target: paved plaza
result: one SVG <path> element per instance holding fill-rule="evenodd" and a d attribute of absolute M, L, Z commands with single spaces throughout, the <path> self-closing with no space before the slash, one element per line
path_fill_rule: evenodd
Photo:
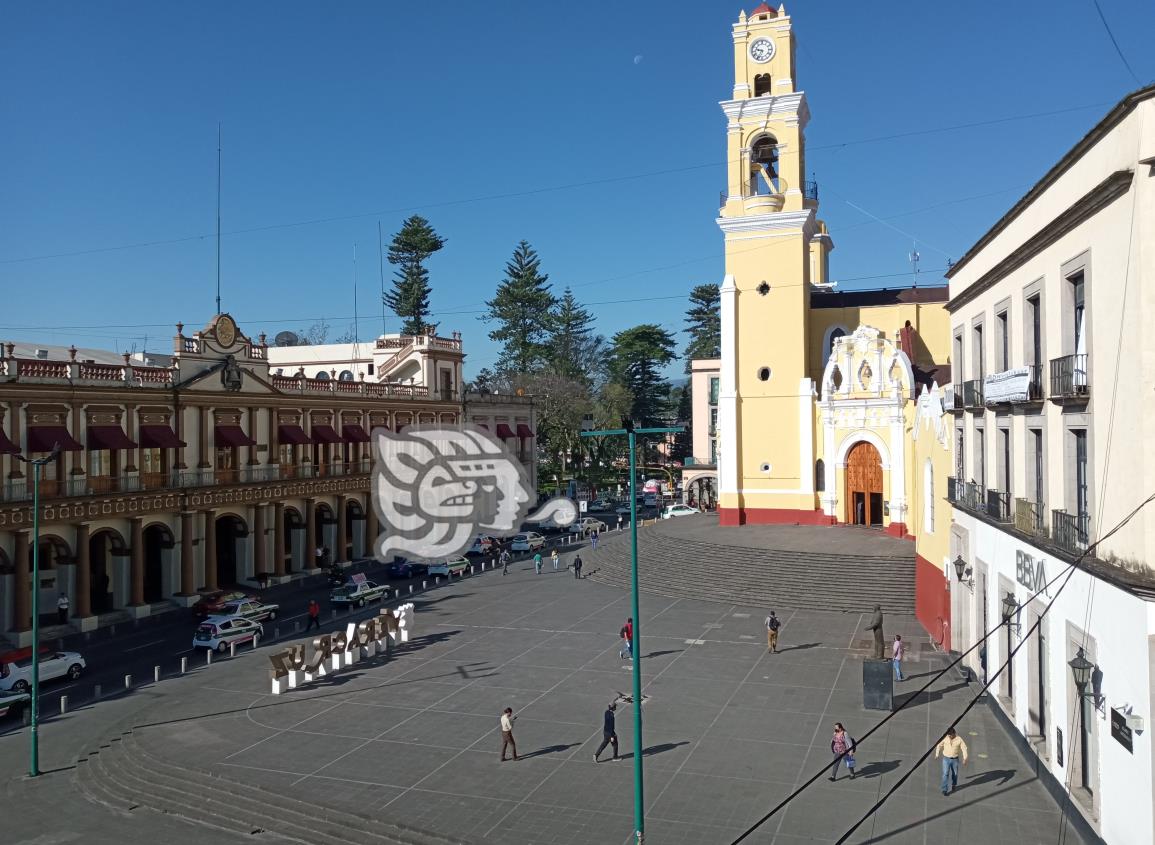
<path fill-rule="evenodd" d="M 257 788 L 308 811 L 349 813 L 348 842 L 359 842 L 358 825 L 378 818 L 456 843 L 629 843 L 633 827 L 633 711 L 628 703 L 617 710 L 623 761 L 593 763 L 606 704 L 632 688 L 628 661 L 620 660 L 618 631 L 629 612 L 629 596 L 615 587 L 521 564 L 507 577 L 487 571 L 417 599 L 416 638 L 391 658 L 362 663 L 311 688 L 275 697 L 268 694 L 268 661 L 261 652 L 247 653 L 45 724 L 46 768 L 61 769 L 33 785 L 20 779 L 28 744 L 25 731 L 0 737 L 6 804 L 41 790 L 60 810 L 18 820 L 17 842 L 71 841 L 37 837 L 72 830 L 140 833 L 161 824 L 165 842 L 206 842 L 204 830 L 151 812 L 147 798 L 116 811 L 84 799 L 101 773 L 74 760 L 128 729 L 141 756 L 216 777 L 217 788 Z M 886 714 L 863 709 L 861 683 L 868 614 L 778 611 L 784 623 L 779 654 L 767 654 L 763 620 L 768 609 L 648 595 L 642 596 L 647 842 L 704 845 L 729 843 L 830 760 L 829 737 L 835 720 L 859 737 Z M 938 792 L 939 770 L 932 759 L 849 841 L 860 843 L 1052 843 L 1061 827 L 1059 810 L 983 705 L 975 708 L 960 727 L 972 755 L 955 794 L 945 798 Z M 977 689 L 951 673 L 858 749 L 858 779 L 820 779 L 745 841 L 761 843 L 833 842 L 877 800 L 954 719 Z M 887 639 L 900 632 L 912 645 L 904 690 L 917 688 L 942 663 L 912 617 L 887 619 Z M 507 705 L 519 716 L 514 730 L 522 761 L 501 763 L 498 716 Z M 223 824 L 209 832 L 208 841 L 240 840 Z M 283 842 L 267 825 L 248 841 Z M 214 823 L 213 802 L 205 799 L 203 821 Z"/>

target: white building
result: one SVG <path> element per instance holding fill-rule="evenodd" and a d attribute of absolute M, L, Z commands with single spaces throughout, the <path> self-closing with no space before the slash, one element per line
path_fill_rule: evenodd
<path fill-rule="evenodd" d="M 685 461 L 682 473 L 683 497 L 686 502 L 693 501 L 697 507 L 711 507 L 716 504 L 718 491 L 718 406 L 721 359 L 696 359 L 691 362 L 692 420 L 692 458 Z"/>
<path fill-rule="evenodd" d="M 1155 321 L 1155 89 L 1154 85 L 1126 97 L 1067 154 L 950 270 L 955 472 L 947 494 L 954 506 L 951 554 L 962 572 L 952 586 L 953 646 L 961 653 L 1003 620 L 1005 602 L 1011 617 L 986 643 L 985 672 L 997 672 L 1014 646 L 1023 645 L 992 687 L 993 701 L 1055 792 L 1070 787 L 1073 806 L 1094 832 L 1108 843 L 1155 843 L 1155 753 L 1150 730 L 1155 693 L 1155 504 L 1144 509 L 1114 535 L 1107 534 L 1155 491 L 1155 350 L 1149 332 Z M 1090 664 L 1090 680 L 1081 697 L 1071 663 L 1081 652 Z M 1060 594 L 1063 578 L 1041 590 L 1098 540 Z M 980 660 L 972 656 L 969 664 L 982 676 Z"/>

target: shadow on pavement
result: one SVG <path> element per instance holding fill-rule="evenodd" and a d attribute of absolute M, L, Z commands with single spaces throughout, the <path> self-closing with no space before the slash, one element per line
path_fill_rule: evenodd
<path fill-rule="evenodd" d="M 651 658 L 673 654 L 677 654 L 684 653 L 685 649 L 671 649 L 669 650 L 657 651 L 644 655 L 642 659 Z"/>
<path fill-rule="evenodd" d="M 870 763 L 858 769 L 857 774 L 858 778 L 869 778 L 878 777 L 896 769 L 901 765 L 902 760 L 895 760 L 893 761 L 882 761 Z"/>
<path fill-rule="evenodd" d="M 805 643 L 778 649 L 777 653 L 781 654 L 794 651 L 811 649 L 813 648 L 820 647 L 824 644 L 820 642 L 815 642 L 813 643 Z"/>
<path fill-rule="evenodd" d="M 581 742 L 566 744 L 559 744 L 545 747 L 526 754 L 520 755 L 519 759 L 528 759 L 536 757 L 559 753 L 574 747 L 581 746 Z"/>
<path fill-rule="evenodd" d="M 953 685 L 940 690 L 929 690 L 917 693 L 905 695 L 895 694 L 895 706 L 914 707 L 935 702 L 940 700 L 951 693 L 969 686 L 966 681 L 960 681 Z"/>
<path fill-rule="evenodd" d="M 1000 786 L 1005 784 L 1015 776 L 1016 771 L 1012 769 L 1002 769 L 969 775 L 965 778 L 965 782 L 955 787 L 954 791 L 957 792 L 967 788 L 983 785 L 997 781 Z"/>
<path fill-rule="evenodd" d="M 681 746 L 688 745 L 690 741 L 682 741 L 674 743 L 664 743 L 646 748 L 643 752 L 643 758 L 673 750 Z M 619 759 L 632 759 L 634 755 L 631 751 L 621 755 Z"/>

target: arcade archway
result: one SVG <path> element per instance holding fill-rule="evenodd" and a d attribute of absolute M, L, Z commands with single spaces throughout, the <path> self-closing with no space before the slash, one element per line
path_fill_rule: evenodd
<path fill-rule="evenodd" d="M 305 532 L 306 526 L 305 521 L 299 510 L 293 507 L 286 507 L 284 514 L 284 527 L 285 571 L 289 572 L 300 571 L 306 567 Z"/>
<path fill-rule="evenodd" d="M 146 527 L 143 532 L 144 557 L 144 601 L 151 604 L 163 601 L 165 597 L 175 592 L 175 586 L 172 582 L 173 552 L 175 545 L 175 540 L 170 527 L 161 523 L 156 523 Z"/>
<path fill-rule="evenodd" d="M 127 573 L 125 564 L 129 549 L 122 535 L 114 529 L 104 528 L 91 533 L 89 540 L 90 590 L 90 605 L 92 613 L 97 614 L 109 612 L 127 602 Z"/>
<path fill-rule="evenodd" d="M 243 539 L 248 537 L 249 532 L 245 521 L 235 514 L 226 514 L 216 518 L 216 544 L 217 584 L 222 585 L 235 585 L 245 573 L 245 553 Z"/>

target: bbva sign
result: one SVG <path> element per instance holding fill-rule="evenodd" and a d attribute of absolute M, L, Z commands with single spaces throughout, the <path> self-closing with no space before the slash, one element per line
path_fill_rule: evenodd
<path fill-rule="evenodd" d="M 388 640 L 404 643 L 409 641 L 413 627 L 414 604 L 408 603 L 393 609 L 382 609 L 378 616 L 360 623 L 349 623 L 344 631 L 318 636 L 312 640 L 312 654 L 306 655 L 306 641 L 296 644 L 269 655 L 270 666 L 271 694 L 276 695 L 350 666 L 363 659 L 387 652 Z"/>

